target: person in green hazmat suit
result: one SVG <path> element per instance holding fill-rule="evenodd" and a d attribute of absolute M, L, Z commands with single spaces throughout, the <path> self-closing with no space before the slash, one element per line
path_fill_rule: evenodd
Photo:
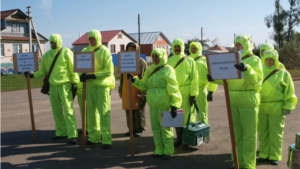
<path fill-rule="evenodd" d="M 261 95 L 261 100 L 259 108 L 259 119 L 258 123 L 259 143 L 259 158 L 256 160 L 259 162 L 270 160 L 271 164 L 276 165 L 281 161 L 282 157 L 282 147 L 284 130 L 286 115 L 290 114 L 291 111 L 295 109 L 298 100 L 295 94 L 295 91 L 292 79 L 289 73 L 285 69 L 279 68 L 280 63 L 278 60 L 278 54 L 276 50 L 272 49 L 268 50 L 265 50 L 264 55 L 262 58 L 263 69 L 264 79 L 260 93 Z"/>
<path fill-rule="evenodd" d="M 260 53 L 260 58 L 263 58 L 264 54 L 264 52 L 265 50 L 274 49 L 274 46 L 272 44 L 268 43 L 264 43 L 265 44 L 261 44 L 259 47 Z M 282 64 L 278 59 L 278 64 L 279 68 L 284 69 L 286 69 L 284 65 L 285 64 Z"/>
<path fill-rule="evenodd" d="M 250 36 L 246 35 L 240 35 L 235 38 L 235 50 L 239 52 L 241 57 L 242 62 L 239 64 L 234 64 L 235 68 L 243 72 L 243 79 L 236 79 L 228 80 L 228 85 L 230 104 L 231 109 L 232 113 L 232 117 L 235 139 L 238 157 L 239 168 L 256 169 L 256 149 L 257 131 L 258 115 L 260 99 L 260 93 L 263 78 L 262 67 L 261 61 L 259 57 L 255 56 L 252 51 L 252 41 Z M 223 84 L 222 80 L 214 80 L 208 75 L 208 80 L 218 84 Z M 234 169 L 234 166 L 230 167 Z"/>
<path fill-rule="evenodd" d="M 182 104 L 180 108 L 182 108 L 184 112 L 184 121 L 183 126 L 187 123 L 189 112 L 191 112 L 191 116 L 190 121 L 192 123 L 196 121 L 196 112 L 191 111 L 191 105 L 195 104 L 196 102 L 196 97 L 198 96 L 199 88 L 199 82 L 197 69 L 196 64 L 193 58 L 189 57 L 186 57 L 184 53 L 184 48 L 185 46 L 183 40 L 179 38 L 177 38 L 173 40 L 172 45 L 172 50 L 173 56 L 169 58 L 167 63 L 174 68 L 176 72 L 176 76 L 178 83 L 180 92 L 182 96 Z M 181 146 L 182 149 L 187 149 L 190 147 L 186 144 L 182 144 L 182 137 L 183 127 L 175 127 L 176 131 L 177 139 L 175 143 L 174 144 L 175 147 Z"/>
<path fill-rule="evenodd" d="M 171 66 L 167 65 L 167 55 L 165 50 L 161 48 L 155 48 L 151 53 L 153 64 L 151 64 L 145 72 L 143 79 L 139 79 L 139 77 L 131 74 L 127 74 L 127 78 L 131 79 L 133 85 L 142 90 L 147 91 L 146 99 L 149 106 L 150 114 L 151 129 L 152 129 L 155 147 L 153 158 L 161 157 L 167 161 L 174 152 L 175 152 L 173 144 L 174 142 L 174 132 L 172 127 L 162 127 L 162 112 L 169 111 L 174 119 L 177 115 L 177 109 L 181 106 L 182 100 L 177 81 L 175 71 Z"/>
<path fill-rule="evenodd" d="M 195 60 L 199 79 L 199 93 L 197 97 L 196 98 L 196 103 L 199 109 L 198 121 L 208 124 L 209 124 L 208 119 L 208 100 L 212 101 L 212 96 L 213 92 L 215 92 L 217 88 L 217 84 L 211 83 L 208 82 L 207 77 L 208 72 L 207 67 L 206 57 L 202 55 L 202 47 L 201 43 L 197 42 L 191 42 L 189 46 L 190 56 L 192 58 Z M 208 92 L 208 88 L 209 86 L 209 90 Z"/>
<path fill-rule="evenodd" d="M 28 72 L 24 72 L 25 76 L 30 76 L 30 78 L 38 78 L 46 76 L 49 72 L 50 68 L 55 57 L 58 53 L 58 56 L 51 73 L 49 80 L 50 86 L 49 93 L 49 97 L 52 109 L 55 125 L 56 132 L 55 133 L 56 136 L 51 139 L 56 140 L 68 137 L 69 141 L 68 140 L 69 144 L 76 144 L 78 135 L 77 132 L 77 124 L 76 117 L 73 106 L 73 91 L 75 95 L 77 87 L 76 85 L 79 81 L 78 73 L 74 73 L 73 56 L 73 52 L 68 48 L 61 47 L 63 43 L 62 38 L 59 34 L 52 34 L 49 39 L 51 47 L 51 49 L 44 54 L 41 61 L 40 66 L 38 71 L 32 73 Z"/>
<path fill-rule="evenodd" d="M 112 142 L 110 118 L 111 108 L 111 98 L 110 91 L 115 87 L 114 68 L 110 51 L 101 43 L 101 33 L 97 30 L 91 30 L 88 35 L 89 46 L 83 49 L 82 52 L 94 52 L 95 66 L 95 72 L 83 73 L 80 76 L 80 82 L 86 82 L 86 92 L 87 114 L 87 129 L 89 136 L 89 138 L 85 145 L 95 144 L 100 142 L 102 142 L 102 148 L 105 149 L 111 148 Z"/>

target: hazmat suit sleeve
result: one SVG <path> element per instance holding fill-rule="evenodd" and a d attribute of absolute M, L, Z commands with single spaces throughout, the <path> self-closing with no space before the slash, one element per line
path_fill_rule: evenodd
<path fill-rule="evenodd" d="M 71 83 L 78 83 L 80 82 L 78 74 L 74 72 L 74 68 L 73 57 L 74 59 L 73 52 L 71 50 L 67 50 L 66 54 L 67 53 L 66 61 L 68 62 L 68 66 L 70 74 L 70 77 Z"/>
<path fill-rule="evenodd" d="M 208 91 L 215 92 L 216 92 L 216 91 L 218 87 L 218 85 L 210 82 L 208 84 Z"/>
<path fill-rule="evenodd" d="M 141 79 L 140 80 L 138 76 L 133 77 L 135 78 L 135 80 L 133 84 L 135 86 L 139 89 L 139 90 L 144 91 L 148 90 L 148 78 L 150 74 L 152 71 L 149 70 L 151 69 L 147 69 L 145 72 L 144 77 Z"/>
<path fill-rule="evenodd" d="M 197 70 L 195 61 L 192 58 L 191 61 L 191 65 L 190 80 L 191 78 L 190 90 L 189 92 L 190 96 L 198 96 L 199 90 L 199 79 Z"/>
<path fill-rule="evenodd" d="M 38 78 L 43 77 L 47 75 L 46 62 L 47 64 L 46 57 L 44 56 L 48 55 L 48 51 L 47 54 L 46 52 L 42 58 L 41 62 L 39 66 L 39 70 L 35 72 L 34 73 L 34 78 Z"/>
<path fill-rule="evenodd" d="M 262 74 L 263 76 L 262 70 L 262 66 L 261 62 L 252 62 L 248 64 L 244 64 L 247 66 L 247 70 L 242 73 L 244 73 L 244 77 L 245 83 L 247 83 L 249 85 L 255 85 L 259 83 L 260 81 L 261 83 L 263 79 Z"/>
<path fill-rule="evenodd" d="M 293 82 L 291 77 L 289 73 L 287 71 L 284 77 L 285 78 L 281 83 L 281 84 L 284 88 L 283 98 L 284 104 L 282 108 L 282 109 L 289 110 L 294 110 L 297 104 L 298 99 L 297 98 L 295 94 L 295 92 Z"/>
<path fill-rule="evenodd" d="M 166 85 L 168 95 L 169 95 L 171 103 L 170 104 L 175 107 L 180 108 L 180 107 L 182 103 L 182 99 L 181 95 L 179 91 L 178 84 L 176 78 L 176 74 L 174 69 L 170 67 L 170 69 L 169 73 L 166 77 L 167 87 Z"/>
<path fill-rule="evenodd" d="M 207 70 L 206 66 L 201 64 L 202 63 L 198 61 L 194 62 L 196 63 L 197 69 L 198 78 L 199 90 L 200 90 L 204 89 L 207 85 L 208 82 L 207 77 Z"/>
<path fill-rule="evenodd" d="M 104 66 L 100 66 L 98 71 L 94 73 L 97 79 L 105 78 L 111 76 L 113 73 L 114 68 L 113 67 L 112 58 L 110 52 L 107 50 L 97 50 L 99 51 L 95 52 L 97 54 L 98 53 L 103 56 L 102 59 L 104 60 L 95 60 L 100 63 L 101 62 L 103 63 L 99 64 Z M 101 54 L 99 53 L 104 52 Z"/>

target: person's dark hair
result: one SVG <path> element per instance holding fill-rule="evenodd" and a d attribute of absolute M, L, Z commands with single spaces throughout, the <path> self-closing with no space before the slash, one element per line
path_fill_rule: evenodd
<path fill-rule="evenodd" d="M 129 47 L 134 47 L 136 50 L 136 46 L 138 45 L 134 44 L 136 43 L 130 42 L 126 45 L 126 50 L 127 52 Z"/>

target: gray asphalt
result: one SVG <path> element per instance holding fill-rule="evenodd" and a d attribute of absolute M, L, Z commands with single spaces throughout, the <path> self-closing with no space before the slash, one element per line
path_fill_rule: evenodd
<path fill-rule="evenodd" d="M 67 140 L 51 141 L 51 139 L 54 135 L 54 122 L 51 111 L 49 99 L 47 96 L 40 93 L 40 89 L 32 89 L 33 106 L 35 123 L 37 140 L 33 142 L 30 118 L 27 90 L 14 91 L 8 92 L 1 92 L 1 168 L 6 169 L 13 169 L 17 168 L 28 169 L 83 169 L 106 168 L 192 168 L 210 169 L 227 169 L 232 165 L 231 154 L 231 146 L 224 92 L 223 86 L 219 86 L 218 90 L 214 95 L 214 101 L 209 104 L 209 120 L 211 127 L 211 139 L 209 143 L 194 147 L 187 151 L 176 148 L 176 152 L 170 160 L 155 159 L 150 156 L 153 154 L 154 146 L 150 123 L 148 106 L 146 109 L 146 130 L 140 138 L 134 138 L 134 158 L 130 154 L 130 144 L 129 137 L 125 137 L 124 133 L 128 131 L 126 126 L 125 113 L 121 108 L 121 102 L 116 89 L 112 93 L 112 101 L 111 126 L 113 137 L 113 144 L 111 149 L 105 150 L 101 149 L 101 144 L 92 145 L 83 150 L 81 146 L 81 138 L 78 138 L 78 145 L 70 145 L 66 144 Z M 283 159 L 278 166 L 272 166 L 268 162 L 258 165 L 256 169 L 287 169 L 286 163 L 288 159 L 288 149 L 289 145 L 294 144 L 296 133 L 300 131 L 300 107 L 298 103 L 297 109 L 287 116 L 283 146 Z M 81 128 L 81 120 L 77 100 L 75 100 L 75 108 L 78 124 L 78 128 Z M 300 81 L 295 81 L 296 95 L 300 98 Z M 116 85 L 118 86 L 118 80 Z"/>

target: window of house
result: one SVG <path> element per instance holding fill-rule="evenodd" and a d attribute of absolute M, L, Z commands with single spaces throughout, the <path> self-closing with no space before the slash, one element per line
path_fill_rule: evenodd
<path fill-rule="evenodd" d="M 160 36 L 158 36 L 158 41 L 161 41 L 162 39 L 162 37 Z"/>
<path fill-rule="evenodd" d="M 115 45 L 110 45 L 110 49 L 111 53 L 116 53 L 115 49 Z"/>
<path fill-rule="evenodd" d="M 13 53 L 22 53 L 22 45 L 20 44 L 13 44 Z"/>
<path fill-rule="evenodd" d="M 164 43 L 163 45 L 162 43 L 161 48 L 165 49 Z"/>
<path fill-rule="evenodd" d="M 13 23 L 12 26 L 12 32 L 20 32 L 20 25 L 16 23 Z"/>
<path fill-rule="evenodd" d="M 118 34 L 118 38 L 121 39 L 122 39 L 122 34 Z"/>
<path fill-rule="evenodd" d="M 4 56 L 4 44 L 1 44 L 1 56 Z"/>
<path fill-rule="evenodd" d="M 124 45 L 120 45 L 120 49 L 121 53 L 123 51 L 125 51 L 125 46 Z"/>
<path fill-rule="evenodd" d="M 159 45 L 156 45 L 156 48 L 159 48 Z"/>
<path fill-rule="evenodd" d="M 39 50 L 38 45 L 38 44 L 32 44 L 32 52 L 38 52 L 38 48 Z"/>

